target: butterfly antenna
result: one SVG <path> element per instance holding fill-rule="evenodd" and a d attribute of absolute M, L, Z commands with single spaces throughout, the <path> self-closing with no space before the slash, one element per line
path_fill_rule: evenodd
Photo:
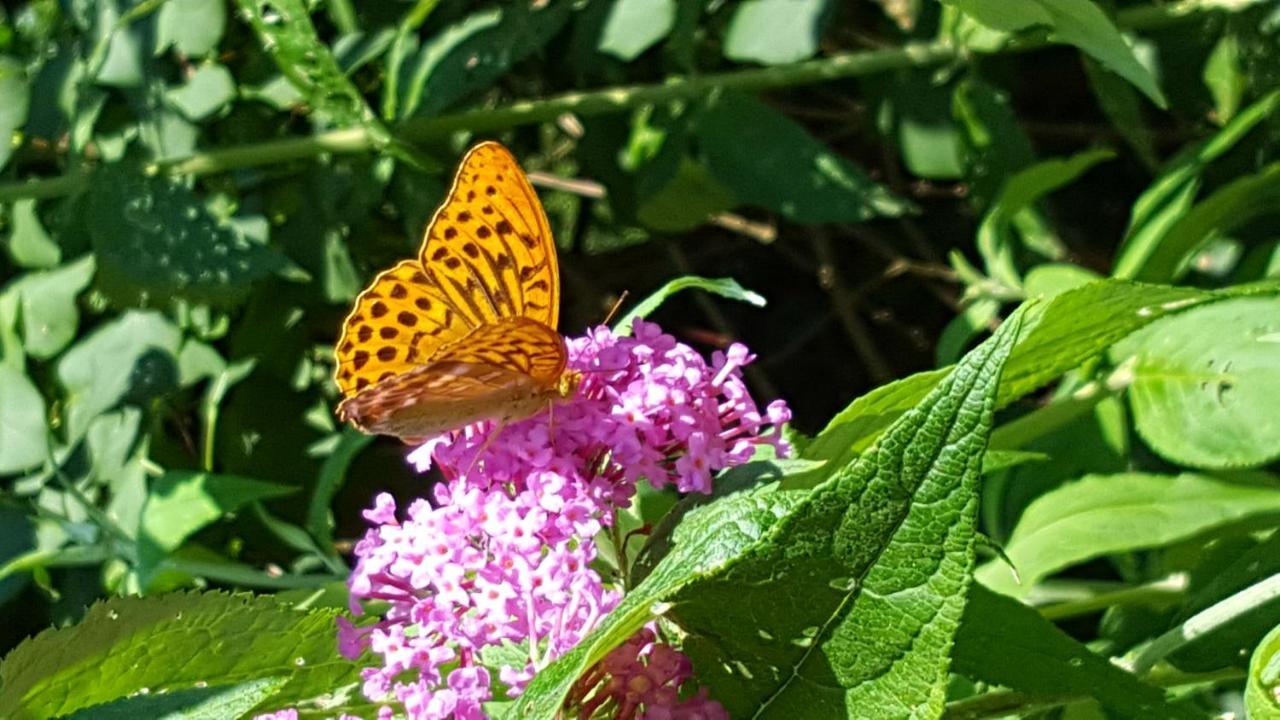
<path fill-rule="evenodd" d="M 601 323 L 607 326 L 612 320 L 629 294 L 628 290 L 623 290 Z"/>

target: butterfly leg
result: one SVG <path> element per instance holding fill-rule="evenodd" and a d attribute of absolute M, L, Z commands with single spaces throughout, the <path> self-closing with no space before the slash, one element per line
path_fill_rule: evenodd
<path fill-rule="evenodd" d="M 487 435 L 482 443 L 476 451 L 467 467 L 465 474 L 470 474 L 471 470 L 475 467 L 480 458 L 489 448 L 496 439 L 505 429 L 508 423 L 506 419 L 495 420 L 494 425 Z"/>

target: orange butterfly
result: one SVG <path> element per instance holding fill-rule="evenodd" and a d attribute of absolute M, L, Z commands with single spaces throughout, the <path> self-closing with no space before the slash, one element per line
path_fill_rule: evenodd
<path fill-rule="evenodd" d="M 581 375 L 566 369 L 567 353 L 563 337 L 556 330 L 559 302 L 559 282 L 556 250 L 547 217 L 531 185 L 509 150 L 494 141 L 473 146 L 462 161 L 449 194 L 428 225 L 419 255 L 379 274 L 356 300 L 335 350 L 337 362 L 335 378 L 344 398 L 338 407 L 338 416 L 366 432 L 413 438 L 429 436 L 487 418 L 504 422 L 526 418 L 575 391 Z"/>

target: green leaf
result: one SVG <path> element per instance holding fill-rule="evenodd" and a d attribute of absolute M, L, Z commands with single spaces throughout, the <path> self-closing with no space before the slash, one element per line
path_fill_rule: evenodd
<path fill-rule="evenodd" d="M 1153 135 L 1144 117 L 1142 104 L 1137 93 L 1131 85 L 1090 58 L 1084 57 L 1084 66 L 1089 83 L 1100 107 L 1114 128 L 1148 169 L 1154 169 L 1158 164 Z"/>
<path fill-rule="evenodd" d="M 858 222 L 878 216 L 895 217 L 910 211 L 912 206 L 869 178 L 862 170 L 837 154 L 788 117 L 751 97 L 729 92 L 719 95 L 696 119 L 696 133 L 701 150 L 715 176 L 742 203 L 767 208 L 801 223 Z"/>
<path fill-rule="evenodd" d="M 89 191 L 90 235 L 99 261 L 99 284 L 119 304 L 154 304 L 176 296 L 200 303 L 233 304 L 243 299 L 253 282 L 285 268 L 284 258 L 272 248 L 248 238 L 229 223 L 217 221 L 188 187 L 165 177 L 148 176 L 118 165 L 96 171 Z"/>
<path fill-rule="evenodd" d="M 988 341 L 965 357 L 928 397 L 891 426 L 874 447 L 809 494 L 767 537 L 722 572 L 697 580 L 674 598 L 672 616 L 689 634 L 685 646 L 703 681 L 734 715 L 790 717 L 844 716 L 897 717 L 941 711 L 952 639 L 964 605 L 973 550 L 976 491 L 1000 374 L 1020 328 L 1021 312 L 1013 317 Z"/>
<path fill-rule="evenodd" d="M 11 286 L 20 298 L 23 344 L 27 353 L 36 358 L 44 359 L 52 357 L 62 350 L 75 336 L 79 320 L 76 297 L 90 284 L 95 268 L 93 255 L 85 256 L 58 269 L 28 273 Z"/>
<path fill-rule="evenodd" d="M 195 57 L 203 56 L 216 48 L 222 37 L 226 26 L 226 0 L 166 0 L 159 12 L 157 22 L 156 53 L 161 52 L 171 45 L 182 54 Z"/>
<path fill-rule="evenodd" d="M 1005 0 L 943 0 L 993 29 L 1013 32 L 1038 27 L 1047 27 L 1051 41 L 1075 46 L 1133 84 L 1161 108 L 1166 107 L 1167 103 L 1153 74 L 1140 61 L 1110 19 L 1092 0 L 1029 0 L 1019 3 L 1010 3 Z"/>
<path fill-rule="evenodd" d="M 29 109 L 30 89 L 26 69 L 21 61 L 6 55 L 0 55 L 0 170 L 6 165 L 15 147 L 14 134 L 26 124 Z"/>
<path fill-rule="evenodd" d="M 264 46 L 272 49 L 271 56 L 281 71 L 305 98 L 315 114 L 325 122 L 340 127 L 362 126 L 369 130 L 378 144 L 390 143 L 390 137 L 365 101 L 364 97 L 342 70 L 330 50 L 319 38 L 303 0 L 236 0 L 241 12 Z"/>
<path fill-rule="evenodd" d="M 1280 457 L 1280 424 L 1277 420 L 1275 402 L 1280 395 L 1280 303 L 1274 298 L 1239 298 L 1192 310 L 1154 325 L 1116 347 L 1112 355 L 1119 361 L 1135 355 L 1129 398 L 1138 431 L 1157 453 L 1179 464 L 1215 469 L 1262 465 Z"/>
<path fill-rule="evenodd" d="M 154 482 L 143 509 L 139 531 L 139 556 L 141 572 L 144 576 L 157 563 L 200 529 L 249 503 L 291 494 L 296 488 L 236 476 L 182 471 L 170 471 Z"/>
<path fill-rule="evenodd" d="M 1034 162 L 1035 156 L 1030 140 L 1016 116 L 1007 92 L 985 81 L 976 73 L 972 73 L 955 86 L 952 96 L 952 110 L 966 147 L 965 160 L 967 179 L 970 185 L 970 195 L 977 209 L 985 209 L 997 194 L 1009 176 Z"/>
<path fill-rule="evenodd" d="M 724 43 L 724 57 L 740 62 L 756 62 L 768 65 L 791 63 L 809 58 L 817 51 L 826 14 L 827 0 L 744 0 L 738 4 L 728 28 Z"/>
<path fill-rule="evenodd" d="M 1101 353 L 1116 342 L 1157 319 L 1207 303 L 1253 293 L 1269 296 L 1280 294 L 1280 285 L 1239 286 L 1219 292 L 1108 280 L 1071 290 L 1029 310 L 1023 333 L 1005 369 L 1000 390 L 1000 404 L 1005 406 Z M 804 458 L 845 463 L 872 442 L 885 427 L 922 398 L 946 374 L 946 369 L 923 372 L 876 389 L 853 402 L 830 421 L 803 453 Z M 815 476 L 805 473 L 796 482 L 801 486 L 811 486 Z"/>
<path fill-rule="evenodd" d="M 951 93 L 948 87 L 939 85 L 932 75 L 925 70 L 898 74 L 890 83 L 890 96 L 897 121 L 896 128 L 898 144 L 907 170 L 914 175 L 930 179 L 953 180 L 963 176 L 963 167 L 961 154 L 962 142 L 958 126 L 953 117 Z"/>
<path fill-rule="evenodd" d="M 517 703 L 511 717 L 552 718 L 559 712 L 566 692 L 581 673 L 650 618 L 658 601 L 670 602 L 668 616 L 688 633 L 684 648 L 694 661 L 699 678 L 733 715 L 795 717 L 846 716 L 846 706 L 872 717 L 900 717 L 912 709 L 940 713 L 946 684 L 948 651 L 963 605 L 972 553 L 975 492 L 1001 368 L 1019 329 L 1019 314 L 986 343 L 968 355 L 929 397 L 888 431 L 880 444 L 811 493 L 745 491 L 692 510 L 673 534 L 673 548 L 586 640 L 536 676 Z"/>
<path fill-rule="evenodd" d="M 1181 649 L 1205 635 L 1243 619 L 1280 599 L 1280 574 L 1273 574 L 1180 622 L 1139 649 L 1133 657 L 1124 663 L 1136 673 L 1146 674 L 1159 662 L 1171 653 Z M 1249 650 L 1246 646 L 1238 649 L 1242 657 Z"/>
<path fill-rule="evenodd" d="M 1253 652 L 1245 693 L 1245 703 L 1250 720 L 1280 720 L 1280 626 L 1276 626 L 1263 640 Z"/>
<path fill-rule="evenodd" d="M 46 232 L 37 213 L 37 204 L 35 200 L 23 198 L 13 204 L 11 219 L 12 227 L 8 245 L 9 253 L 18 265 L 30 268 L 50 268 L 58 265 L 61 260 L 61 248 Z"/>
<path fill-rule="evenodd" d="M 329 715 L 339 713 L 357 690 L 360 665 L 340 658 L 332 634 L 338 611 L 323 609 L 301 612 L 273 598 L 216 593 L 194 594 L 175 593 L 154 597 L 115 598 L 93 605 L 79 625 L 47 630 L 21 644 L 0 664 L 0 716 L 17 720 L 58 716 L 144 692 L 153 696 L 200 687 L 212 678 L 237 684 L 267 679 L 286 680 L 269 702 L 254 708 L 263 711 L 325 698 Z"/>
<path fill-rule="evenodd" d="M 616 0 L 610 6 L 597 48 L 601 51 L 628 62 L 635 59 L 650 47 L 668 35 L 676 20 L 677 0 Z"/>
<path fill-rule="evenodd" d="M 0 364 L 0 475 L 14 473 L 39 465 L 46 459 L 48 450 L 45 402 L 35 386 L 20 369 L 6 364 Z"/>
<path fill-rule="evenodd" d="M 700 289 L 730 299 L 745 302 L 757 307 L 764 307 L 766 303 L 765 299 L 757 293 L 744 288 L 731 278 L 712 279 L 696 276 L 684 276 L 670 281 L 639 303 L 614 323 L 614 331 L 621 335 L 630 335 L 633 321 L 647 317 L 655 311 L 672 295 L 685 289 Z"/>
<path fill-rule="evenodd" d="M 1248 89 L 1248 79 L 1241 66 L 1241 54 L 1240 41 L 1234 33 L 1226 32 L 1218 40 L 1206 61 L 1203 71 L 1203 80 L 1214 100 L 1216 120 L 1220 123 L 1226 123 L 1234 117 Z"/>
<path fill-rule="evenodd" d="M 235 80 L 227 68 L 214 62 L 199 67 L 186 83 L 180 87 L 169 90 L 166 95 L 168 101 L 188 119 L 194 121 L 202 120 L 220 110 L 233 100 L 236 93 Z"/>
<path fill-rule="evenodd" d="M 1280 199 L 1280 162 L 1270 164 L 1255 174 L 1239 177 L 1223 186 L 1207 198 L 1191 207 L 1174 220 L 1160 239 L 1155 243 L 1140 269 L 1134 275 L 1138 280 L 1166 282 L 1178 278 L 1185 269 L 1186 262 L 1216 235 L 1225 234 L 1260 216 L 1275 213 Z"/>
<path fill-rule="evenodd" d="M 731 208 L 734 204 L 734 198 L 704 165 L 695 162 L 686 157 L 681 157 L 674 175 L 656 191 L 643 199 L 636 210 L 637 218 L 644 226 L 660 232 L 675 233 L 687 231 L 705 224 L 713 215 Z"/>
<path fill-rule="evenodd" d="M 1015 262 L 1016 244 L 1012 236 L 1012 223 L 1018 215 L 1046 195 L 1074 181 L 1099 163 L 1114 158 L 1114 153 L 1106 148 L 1082 152 L 1067 159 L 1052 159 L 1037 163 L 1010 176 L 986 213 L 977 232 L 977 247 L 985 262 L 988 274 L 1011 287 L 1020 287 L 1022 283 Z"/>
<path fill-rule="evenodd" d="M 1200 186 L 1200 175 L 1209 164 L 1229 151 L 1242 139 L 1269 117 L 1280 105 L 1280 90 L 1267 95 L 1239 113 L 1223 128 L 1210 138 L 1188 149 L 1171 161 L 1161 175 L 1135 202 L 1125 239 L 1117 255 L 1113 276 L 1120 278 L 1132 278 L 1143 275 L 1167 232 L 1189 209 Z"/>
<path fill-rule="evenodd" d="M 1041 495 L 1027 507 L 1004 549 L 1021 577 L 1020 585 L 1005 564 L 993 562 L 980 567 L 975 576 L 993 591 L 1022 597 L 1041 579 L 1064 568 L 1104 555 L 1167 545 L 1255 516 L 1280 511 L 1280 490 L 1271 487 L 1240 484 L 1196 474 L 1172 476 L 1141 473 L 1126 473 L 1111 475 L 1090 475 Z"/>
<path fill-rule="evenodd" d="M 1036 265 L 1027 274 L 1024 280 L 1024 289 L 1028 298 L 1050 299 L 1066 292 L 1102 279 L 1096 272 L 1083 267 L 1067 263 L 1045 263 Z"/>
<path fill-rule="evenodd" d="M 323 463 L 308 506 L 307 521 L 307 528 L 322 547 L 331 547 L 333 538 L 333 518 L 330 510 L 333 499 L 346 481 L 346 476 L 349 466 L 359 452 L 368 446 L 375 438 L 350 428 L 344 428 L 339 437 L 337 445 Z"/>
<path fill-rule="evenodd" d="M 425 42 L 408 71 L 410 75 L 403 84 L 400 118 L 416 115 L 436 115 L 466 97 L 487 88 L 517 63 L 542 48 L 560 29 L 571 15 L 573 3 L 565 0 L 554 0 L 537 9 L 515 4 L 474 13 Z"/>
<path fill-rule="evenodd" d="M 1168 656 L 1169 661 L 1185 672 L 1210 672 L 1224 668 L 1245 666 L 1249 649 L 1258 644 L 1273 626 L 1280 622 L 1280 597 L 1273 597 L 1254 606 L 1235 617 L 1202 629 L 1196 637 Z M 1273 532 L 1271 536 L 1243 552 L 1224 567 L 1206 559 L 1204 571 L 1216 573 L 1188 597 L 1174 620 L 1181 624 L 1228 598 L 1270 577 L 1280 574 L 1280 532 Z"/>
<path fill-rule="evenodd" d="M 802 499 L 801 493 L 763 493 L 741 492 L 690 511 L 676 529 L 673 539 L 674 549 L 663 558 L 640 584 L 630 590 L 589 636 L 570 651 L 536 675 L 519 699 L 509 718 L 554 718 L 559 713 L 565 694 L 584 671 L 652 619 L 654 606 L 697 578 L 722 568 L 756 542 Z"/>
<path fill-rule="evenodd" d="M 987 329 L 997 317 L 1001 304 L 998 300 L 980 299 L 968 306 L 945 327 L 938 340 L 935 351 L 936 365 L 945 366 L 954 363 L 964 352 L 972 340 Z"/>
<path fill-rule="evenodd" d="M 1108 717 L 1142 720 L 1156 716 L 1173 720 L 1190 720 L 1203 718 L 1202 714 L 1182 706 L 1168 703 L 1162 690 L 1144 683 L 1067 635 L 1033 609 L 1012 599 L 989 591 L 980 584 L 973 584 L 969 591 L 969 600 L 957 634 L 953 654 L 954 670 L 968 677 L 1031 695 L 1051 697 L 1066 695 L 1095 698 L 1109 711 Z"/>
<path fill-rule="evenodd" d="M 145 46 L 145 32 L 140 23 L 134 22 L 133 10 L 124 3 L 102 2 L 95 5 L 96 16 L 94 26 L 95 41 L 99 44 L 90 59 L 90 67 L 94 72 L 94 80 L 97 84 L 120 88 L 130 88 L 142 86 L 146 81 L 148 58 Z M 105 42 L 105 56 L 98 54 Z"/>
<path fill-rule="evenodd" d="M 181 339 L 180 330 L 161 314 L 153 311 L 129 311 L 80 340 L 65 353 L 57 365 L 56 374 L 66 392 L 65 413 L 67 442 L 72 444 L 83 435 L 92 419 L 123 401 L 139 405 L 177 385 L 176 359 Z"/>
<path fill-rule="evenodd" d="M 287 678 L 263 678 L 242 683 L 180 690 L 157 696 L 146 694 L 126 698 L 80 710 L 66 717 L 66 720 L 134 720 L 138 718 L 157 718 L 165 720 L 215 720 L 241 717 L 273 695 L 287 683 Z"/>

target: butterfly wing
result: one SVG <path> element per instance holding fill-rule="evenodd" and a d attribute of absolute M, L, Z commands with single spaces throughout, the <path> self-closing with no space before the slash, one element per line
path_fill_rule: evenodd
<path fill-rule="evenodd" d="M 545 214 L 532 186 L 510 152 L 499 143 L 484 142 L 471 149 L 462 160 L 450 192 L 428 225 L 417 261 L 406 260 L 379 275 L 359 297 L 345 324 L 337 349 L 336 380 L 345 398 L 432 359 L 440 348 L 457 341 L 480 326 L 503 318 L 526 317 L 554 330 L 558 319 L 559 283 L 555 246 Z"/>
<path fill-rule="evenodd" d="M 511 420 L 526 417 L 543 409 L 556 392 L 556 384 L 565 367 L 567 357 L 563 338 L 545 325 L 526 318 L 513 318 L 482 326 L 458 342 L 441 349 L 436 360 L 385 380 L 368 391 L 345 400 L 339 407 L 339 416 L 370 432 L 407 437 L 425 437 L 483 419 Z"/>
<path fill-rule="evenodd" d="M 475 328 L 468 318 L 457 311 L 416 260 L 407 260 L 378 275 L 370 286 L 357 298 L 354 308 L 345 321 L 343 333 L 336 348 L 337 368 L 335 378 L 344 397 L 350 397 L 390 378 L 408 371 L 431 359 L 441 347 L 464 337 Z"/>
<path fill-rule="evenodd" d="M 420 255 L 421 264 L 461 314 L 477 326 L 505 317 L 527 317 L 555 330 L 557 326 L 559 303 L 559 283 L 556 250 L 547 217 L 527 177 L 507 148 L 495 142 L 485 142 L 474 147 L 464 158 L 448 197 L 431 222 Z"/>

